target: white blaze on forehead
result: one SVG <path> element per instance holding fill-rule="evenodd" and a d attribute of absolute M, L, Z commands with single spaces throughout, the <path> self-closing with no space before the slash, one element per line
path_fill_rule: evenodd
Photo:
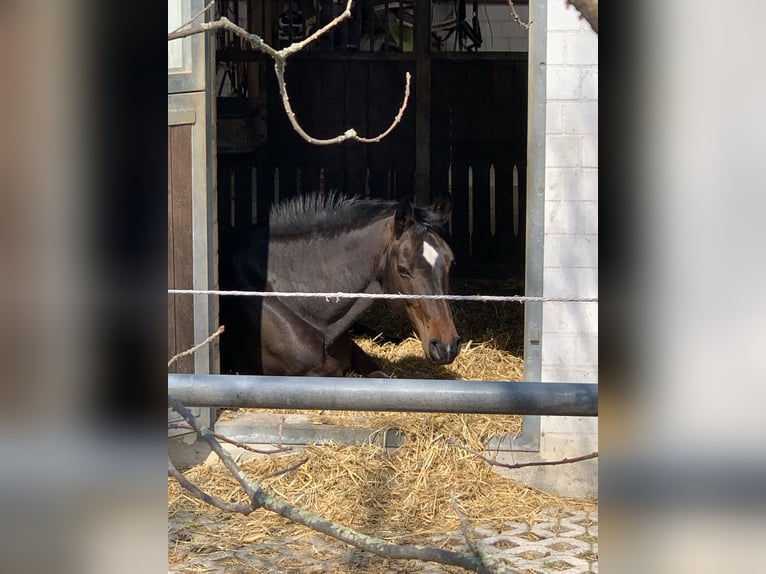
<path fill-rule="evenodd" d="M 432 245 L 425 240 L 423 243 L 423 256 L 426 261 L 433 267 L 435 266 L 438 258 L 438 253 L 436 249 Z"/>

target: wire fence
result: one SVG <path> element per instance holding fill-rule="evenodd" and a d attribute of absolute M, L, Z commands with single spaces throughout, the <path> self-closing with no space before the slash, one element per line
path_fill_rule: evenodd
<path fill-rule="evenodd" d="M 377 293 L 320 292 L 295 292 L 261 291 L 224 290 L 206 289 L 168 289 L 168 294 L 177 295 L 206 295 L 252 297 L 305 298 L 323 298 L 329 301 L 333 300 L 348 299 L 405 300 L 421 299 L 457 301 L 508 302 L 564 302 L 597 303 L 599 298 L 569 297 L 522 296 L 518 295 L 507 296 L 495 295 L 465 295 L 445 294 L 441 295 Z"/>

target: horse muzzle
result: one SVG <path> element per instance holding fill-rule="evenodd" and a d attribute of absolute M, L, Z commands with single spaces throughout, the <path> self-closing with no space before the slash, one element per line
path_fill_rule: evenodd
<path fill-rule="evenodd" d="M 438 339 L 431 339 L 428 348 L 428 356 L 431 361 L 437 364 L 443 365 L 452 363 L 458 354 L 460 347 L 460 338 L 456 336 L 450 343 L 446 343 Z"/>

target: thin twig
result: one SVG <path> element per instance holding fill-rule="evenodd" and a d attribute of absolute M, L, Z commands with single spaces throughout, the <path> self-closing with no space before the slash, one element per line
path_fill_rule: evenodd
<path fill-rule="evenodd" d="M 168 403 L 177 412 L 194 428 L 200 438 L 206 441 L 243 488 L 251 502 L 249 505 L 234 505 L 215 499 L 185 479 L 169 461 L 168 471 L 192 495 L 219 508 L 248 515 L 258 508 L 264 508 L 285 518 L 363 550 L 388 559 L 418 560 L 458 566 L 471 571 L 479 571 L 482 566 L 477 557 L 471 554 L 446 550 L 430 546 L 416 545 L 400 545 L 360 533 L 350 528 L 335 523 L 305 509 L 298 508 L 265 491 L 250 479 L 210 432 L 200 426 L 190 411 L 172 395 L 168 395 Z"/>
<path fill-rule="evenodd" d="M 192 413 L 175 397 L 169 394 L 168 399 L 169 405 L 185 419 L 193 428 L 199 437 L 210 445 L 211 449 L 215 452 L 229 471 L 240 484 L 251 501 L 255 499 L 256 493 L 259 489 L 236 463 L 230 453 L 223 448 L 216 438 L 211 435 L 211 431 L 206 428 L 202 428 Z"/>
<path fill-rule="evenodd" d="M 454 490 L 451 486 L 450 490 L 451 504 L 454 511 L 459 520 L 460 524 L 466 543 L 471 551 L 480 563 L 480 568 L 476 571 L 481 574 L 520 574 L 517 570 L 512 569 L 480 548 L 476 540 L 473 529 L 469 522 L 460 509 L 454 494 Z"/>
<path fill-rule="evenodd" d="M 177 32 L 186 26 L 190 24 L 208 10 L 215 4 L 215 0 L 211 0 L 208 5 L 203 8 L 188 20 L 170 32 L 168 33 L 171 34 Z"/>
<path fill-rule="evenodd" d="M 512 17 L 515 22 L 524 29 L 529 29 L 532 22 L 526 23 L 522 21 L 514 6 L 513 0 L 507 0 L 510 7 Z"/>
<path fill-rule="evenodd" d="M 190 481 L 177 469 L 168 457 L 168 474 L 177 480 L 179 484 L 194 496 L 215 507 L 228 512 L 233 512 L 240 513 L 246 516 L 250 514 L 253 510 L 252 505 L 229 503 L 222 500 L 207 493 Z"/>
<path fill-rule="evenodd" d="M 280 445 L 276 446 L 274 450 L 265 450 L 257 449 L 246 444 L 212 431 L 209 433 L 217 439 L 254 453 L 267 455 L 290 451 L 293 449 L 290 447 L 285 447 Z M 168 423 L 168 429 L 182 429 L 195 430 L 192 426 L 187 423 Z"/>
<path fill-rule="evenodd" d="M 306 458 L 292 465 L 267 475 L 260 478 L 258 482 L 260 484 L 263 480 L 274 478 L 293 471 L 299 468 L 310 460 Z"/>
<path fill-rule="evenodd" d="M 192 347 L 173 356 L 168 362 L 168 368 L 170 368 L 176 361 L 185 356 L 192 354 L 204 346 L 208 344 L 223 333 L 225 329 L 224 325 L 221 325 L 215 332 L 200 343 L 197 344 Z"/>
<path fill-rule="evenodd" d="M 409 100 L 410 95 L 411 73 L 406 71 L 405 78 L 405 88 L 403 101 L 391 125 L 383 132 L 376 136 L 369 138 L 359 136 L 355 129 L 351 128 L 342 134 L 326 139 L 319 139 L 308 135 L 296 119 L 296 115 L 291 106 L 284 76 L 286 64 L 285 60 L 275 60 L 275 73 L 277 78 L 284 109 L 293 128 L 304 140 L 315 145 L 333 145 L 349 140 L 365 143 L 378 143 L 391 132 L 400 123 Z"/>
<path fill-rule="evenodd" d="M 552 461 L 542 461 L 522 463 L 510 464 L 501 463 L 485 457 L 479 452 L 469 447 L 459 444 L 454 439 L 449 439 L 448 444 L 461 449 L 480 458 L 485 462 L 491 465 L 501 467 L 508 469 L 516 469 L 525 467 L 540 466 L 549 466 L 573 463 L 596 458 L 598 457 L 598 452 L 594 452 L 586 455 L 572 458 L 568 458 Z"/>
<path fill-rule="evenodd" d="M 232 32 L 248 41 L 253 49 L 265 53 L 274 60 L 274 68 L 284 109 L 293 128 L 305 141 L 315 145 L 331 145 L 350 140 L 362 143 L 377 143 L 391 133 L 396 126 L 400 123 L 409 101 L 410 91 L 411 75 L 408 71 L 405 75 L 405 92 L 402 104 L 390 126 L 386 130 L 374 137 L 365 137 L 359 136 L 355 128 L 349 128 L 343 133 L 329 139 L 320 139 L 310 136 L 299 123 L 291 106 L 285 79 L 285 71 L 288 57 L 298 52 L 336 26 L 351 15 L 351 8 L 353 0 L 347 0 L 346 9 L 330 22 L 303 40 L 294 43 L 280 50 L 275 49 L 264 42 L 260 36 L 251 33 L 223 16 L 214 22 L 201 23 L 195 27 L 184 30 L 177 30 L 168 34 L 168 41 L 178 39 L 212 30 L 223 29 Z"/>
<path fill-rule="evenodd" d="M 320 37 L 344 20 L 351 16 L 351 7 L 354 0 L 348 0 L 344 11 L 330 22 L 303 40 L 294 43 L 278 52 L 283 58 L 285 58 L 299 51 L 307 45 Z"/>

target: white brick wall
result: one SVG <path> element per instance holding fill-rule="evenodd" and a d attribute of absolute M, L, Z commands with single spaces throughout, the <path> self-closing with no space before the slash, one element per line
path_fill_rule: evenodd
<path fill-rule="evenodd" d="M 573 7 L 562 0 L 548 2 L 547 65 L 546 187 L 544 259 L 544 296 L 595 298 L 598 293 L 598 38 Z M 598 303 L 548 302 L 543 305 L 542 344 L 542 382 L 598 382 Z M 514 460 L 551 460 L 587 454 L 598 449 L 598 420 L 594 418 L 566 417 L 541 417 L 541 452 L 522 456 L 515 452 Z M 522 479 L 536 486 L 562 494 L 576 496 L 597 496 L 597 460 L 578 464 L 539 468 L 522 473 Z"/>
<path fill-rule="evenodd" d="M 544 295 L 549 296 L 574 297 L 596 297 L 598 260 L 598 37 L 573 8 L 562 2 L 548 2 L 547 69 L 546 189 L 544 264 Z M 542 371 L 544 381 L 566 381 L 572 368 L 589 373 L 591 382 L 597 381 L 597 308 L 595 303 L 545 303 L 543 310 Z"/>

